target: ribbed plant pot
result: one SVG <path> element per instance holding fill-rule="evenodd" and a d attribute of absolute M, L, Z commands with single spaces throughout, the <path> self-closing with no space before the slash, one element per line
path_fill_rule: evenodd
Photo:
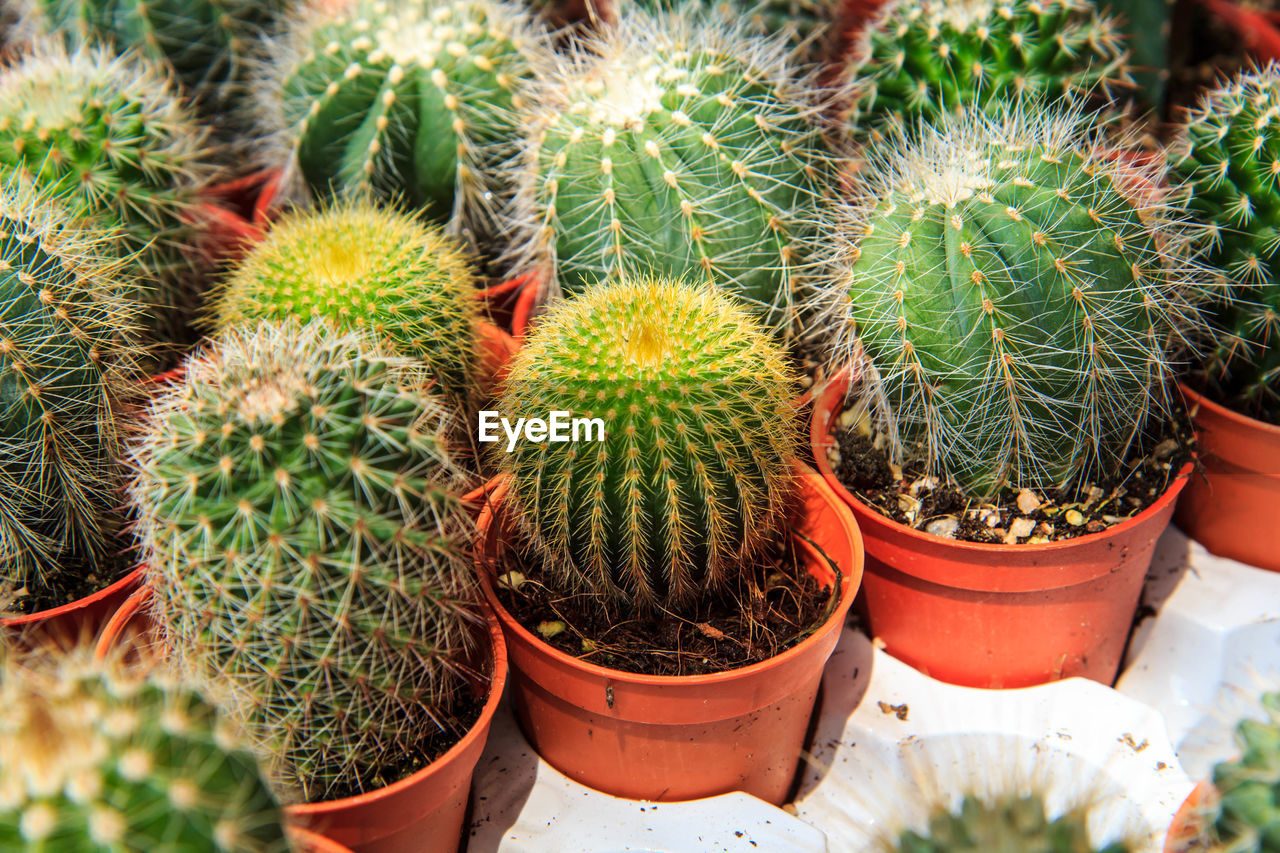
<path fill-rule="evenodd" d="M 1203 473 L 1193 475 L 1174 517 L 1178 527 L 1214 554 L 1271 571 L 1280 571 L 1280 550 L 1275 543 L 1275 526 L 1280 517 L 1280 428 L 1232 411 L 1185 387 L 1181 388 L 1196 425 Z"/>
<path fill-rule="evenodd" d="M 811 539 L 840 569 L 840 599 L 828 619 L 811 635 L 792 648 L 764 662 L 729 671 L 696 676 L 654 676 L 630 673 L 591 664 L 560 652 L 523 627 L 499 602 L 493 586 L 501 550 L 510 546 L 514 521 L 507 516 L 507 479 L 496 478 L 478 524 L 483 545 L 479 560 L 484 590 L 506 634 L 511 661 L 512 700 L 520 725 L 533 747 L 548 763 L 575 781 L 614 796 L 653 801 L 691 800 L 740 790 L 774 804 L 784 803 L 792 787 L 825 663 L 833 651 L 862 577 L 862 543 L 853 517 L 812 470 L 800 465 L 803 510 L 797 517 L 797 544 L 805 555 L 808 572 L 828 585 L 837 579 L 834 570 L 803 537 Z"/>
<path fill-rule="evenodd" d="M 850 387 L 847 371 L 832 378 L 816 400 L 809 431 L 815 463 L 833 491 L 850 506 L 865 539 L 868 568 L 863 583 L 863 605 L 872 635 L 884 642 L 887 652 L 928 675 L 953 684 L 987 688 L 1025 687 L 1078 675 L 1110 685 L 1115 679 L 1157 540 L 1168 525 L 1191 466 L 1187 466 L 1156 502 L 1139 514 L 1099 533 L 1053 543 L 1008 545 L 964 542 L 929 534 L 897 523 L 857 499 L 838 481 L 828 462 L 827 449 L 835 443 L 830 431 Z"/>

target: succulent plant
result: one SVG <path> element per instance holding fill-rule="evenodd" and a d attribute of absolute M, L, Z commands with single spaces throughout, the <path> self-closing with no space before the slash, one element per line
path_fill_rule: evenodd
<path fill-rule="evenodd" d="M 1170 43 L 1174 11 L 1176 0 L 1106 0 L 1098 4 L 1105 14 L 1112 16 L 1131 54 L 1132 76 L 1142 95 L 1146 107 L 1158 113 L 1162 111 L 1170 70 Z"/>
<path fill-rule="evenodd" d="M 921 834 L 911 830 L 904 831 L 893 849 L 898 853 L 1131 853 L 1135 848 L 1122 840 L 1100 846 L 1090 843 L 1085 811 L 1075 810 L 1054 818 L 1048 816 L 1042 799 L 1035 794 L 1003 798 L 989 803 L 973 796 L 965 796 L 957 813 L 942 808 L 930 819 L 927 833 Z"/>
<path fill-rule="evenodd" d="M 740 304 L 709 287 L 647 277 L 600 285 L 549 310 L 514 360 L 498 408 L 509 421 L 566 413 L 584 429 L 578 441 L 517 442 L 505 454 L 497 447 L 498 465 L 512 476 L 511 494 L 521 522 L 551 579 L 564 590 L 594 592 L 615 603 L 677 609 L 726 586 L 743 564 L 779 537 L 792 489 L 791 465 L 798 448 L 798 417 L 790 403 L 796 384 L 780 349 Z"/>
<path fill-rule="evenodd" d="M 108 254 L 111 235 L 78 229 L 69 224 L 66 214 L 24 182 L 11 178 L 0 184 L 0 534 L 0 585 L 19 587 L 45 582 L 56 573 L 76 566 L 93 571 L 108 558 L 116 525 L 111 512 L 121 501 L 117 491 L 124 481 L 117 467 L 119 405 L 138 378 L 136 332 L 140 306 L 122 295 L 125 285 Z"/>
<path fill-rule="evenodd" d="M 705 8 L 729 21 L 744 21 L 748 32 L 757 36 L 774 37 L 781 36 L 787 45 L 799 51 L 798 60 L 817 59 L 823 37 L 833 20 L 837 3 L 833 0 L 694 0 L 683 4 L 666 0 L 635 0 L 637 6 L 655 13 L 663 9 Z"/>
<path fill-rule="evenodd" d="M 286 40 L 288 57 L 277 63 L 266 84 L 267 126 L 279 130 L 305 185 L 316 195 L 370 193 L 384 200 L 399 201 L 474 237 L 491 232 L 489 196 L 503 196 L 503 189 L 492 180 L 495 166 L 515 153 L 518 137 L 515 110 L 521 103 L 520 88 L 547 38 L 520 6 L 501 0 L 356 0 L 352 3 L 313 8 Z"/>
<path fill-rule="evenodd" d="M 115 56 L 105 48 L 84 48 L 71 52 L 48 42 L 12 66 L 0 71 L 0 168 L 18 172 L 59 199 L 77 219 L 115 233 L 144 300 L 156 308 L 154 324 L 168 338 L 177 337 L 185 315 L 196 300 L 194 273 L 202 263 L 195 249 L 202 215 L 198 195 L 214 173 L 205 145 L 207 132 L 194 120 L 159 68 L 141 59 Z"/>
<path fill-rule="evenodd" d="M 1110 97 L 1110 87 L 1131 84 L 1127 52 L 1115 23 L 1088 0 L 898 0 L 888 5 L 849 64 L 853 98 L 850 122 L 857 131 L 874 133 L 893 125 L 914 124 L 919 118 L 928 122 L 971 105 L 999 110 L 1015 99 L 1074 102 L 1095 91 Z"/>
<path fill-rule="evenodd" d="M 235 730 L 219 719 L 215 706 L 198 691 L 159 674 L 144 678 L 76 652 L 69 657 L 10 660 L 0 668 L 0 847 L 9 851 L 221 851 L 241 853 L 284 853 L 292 848 L 284 832 L 282 811 L 261 776 L 254 755 L 239 742 Z"/>
<path fill-rule="evenodd" d="M 1196 232 L 1174 194 L 1161 191 L 1163 164 L 1133 151 L 1125 139 L 1095 139 L 1091 121 L 1072 111 L 1014 112 L 993 120 L 976 111 L 882 146 L 877 163 L 865 172 L 856 201 L 836 203 L 826 240 L 834 246 L 829 280 L 822 296 L 835 364 L 865 366 L 861 391 L 883 418 L 894 457 L 902 458 L 904 442 L 919 446 L 931 472 L 947 474 L 976 496 L 989 496 L 1004 486 L 1050 488 L 1116 470 L 1152 418 L 1166 414 L 1166 385 L 1176 352 L 1200 325 L 1197 304 L 1205 297 L 1206 276 L 1188 248 Z"/>
<path fill-rule="evenodd" d="M 516 268 L 546 270 L 551 286 L 570 295 L 613 275 L 650 273 L 702 278 L 754 304 L 771 327 L 788 331 L 797 324 L 793 309 L 808 260 L 819 196 L 827 189 L 831 162 L 815 120 L 817 107 L 803 100 L 808 88 L 790 75 L 784 42 L 748 35 L 745 21 L 732 24 L 713 14 L 650 13 L 631 7 L 614 27 L 576 42 L 576 51 L 542 79 L 527 98 L 530 133 L 523 156 L 512 163 L 509 182 L 520 187 L 513 224 Z"/>
<path fill-rule="evenodd" d="M 461 502 L 465 481 L 446 439 L 453 416 L 423 388 L 422 372 L 411 361 L 381 356 L 362 335 L 338 335 L 325 324 L 263 323 L 255 329 L 229 329 L 187 363 L 185 380 L 152 403 L 143 437 L 134 449 L 133 497 L 140 510 L 139 534 L 156 597 L 155 616 L 166 631 L 177 658 L 226 687 L 264 753 L 281 757 L 277 781 L 312 801 L 352 785 L 362 791 L 397 781 L 408 762 L 426 763 L 425 744 L 443 729 L 464 686 L 465 656 L 474 648 L 475 596 L 469 553 L 471 521 Z"/>
<path fill-rule="evenodd" d="M 1212 308 L 1212 321 L 1225 332 L 1207 349 L 1200 377 L 1216 396 L 1244 412 L 1280 422 L 1280 287 L 1280 176 L 1280 70 L 1274 65 L 1235 78 L 1207 94 L 1189 117 L 1182 135 L 1168 150 L 1173 170 L 1192 187 L 1190 210 L 1211 228 L 1206 258 L 1234 284 L 1233 298 L 1219 300 Z"/>
<path fill-rule="evenodd" d="M 359 201 L 287 215 L 275 223 L 267 237 L 236 265 L 210 300 L 214 328 L 270 320 L 324 318 L 341 330 L 369 329 L 397 353 L 423 362 L 431 368 L 444 390 L 465 401 L 472 384 L 478 306 L 471 260 L 461 244 L 438 227 L 422 224 L 411 216 Z"/>
<path fill-rule="evenodd" d="M 1213 770 L 1213 783 L 1220 797 L 1220 803 L 1213 829 L 1215 853 L 1245 852 L 1272 853 L 1280 849 L 1280 692 L 1263 695 L 1261 702 L 1266 720 L 1244 719 L 1237 725 L 1237 740 L 1242 753 L 1238 759 L 1218 764 Z"/>

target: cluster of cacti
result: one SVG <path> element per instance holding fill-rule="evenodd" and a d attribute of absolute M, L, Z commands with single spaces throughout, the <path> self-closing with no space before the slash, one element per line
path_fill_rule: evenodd
<path fill-rule="evenodd" d="M 117 254 L 126 258 L 142 299 L 156 307 L 151 319 L 164 338 L 176 338 L 196 298 L 193 276 L 201 261 L 195 250 L 202 215 L 198 195 L 215 171 L 206 148 L 207 131 L 195 121 L 160 69 L 139 59 L 118 57 L 105 48 L 82 48 L 70 53 L 55 44 L 45 44 L 16 64 L 0 72 L 0 168 L 17 172 L 60 200 L 76 218 L 116 234 Z"/>
<path fill-rule="evenodd" d="M 256 759 L 201 692 L 156 673 L 149 677 L 126 674 L 107 663 L 94 663 L 78 652 L 65 659 L 10 660 L 0 667 L 0 847 L 7 851 L 223 851 L 227 853 L 285 853 L 293 848 L 285 833 L 282 810 L 259 773 Z"/>
<path fill-rule="evenodd" d="M 1090 841 L 1086 812 L 1079 809 L 1051 818 L 1041 797 L 1036 795 L 1009 796 L 990 803 L 974 796 L 965 796 L 957 813 L 943 808 L 931 817 L 927 832 L 922 834 L 912 830 L 904 831 L 893 849 L 899 853 L 1131 853 L 1135 848 L 1123 840 L 1097 845 Z"/>
<path fill-rule="evenodd" d="M 1245 719 L 1237 725 L 1237 740 L 1242 753 L 1238 759 L 1218 764 L 1213 770 L 1213 783 L 1221 800 L 1212 830 L 1215 853 L 1241 852 L 1272 853 L 1280 848 L 1280 692 L 1262 696 L 1261 705 L 1267 720 Z"/>
<path fill-rule="evenodd" d="M 103 235 L 73 228 L 62 211 L 22 182 L 11 179 L 0 185 L 0 586 L 33 584 L 72 564 L 96 569 L 121 544 L 111 541 L 122 479 L 116 467 L 120 402 L 137 378 L 135 330 L 139 306 L 122 296 L 123 285 Z"/>
<path fill-rule="evenodd" d="M 532 58 L 542 51 L 546 37 L 519 6 L 502 0 L 359 0 L 312 11 L 288 38 L 293 56 L 276 64 L 266 80 L 265 100 L 274 104 L 265 124 L 283 127 L 282 135 L 299 175 L 317 197 L 367 192 L 448 222 L 456 231 L 489 237 L 493 199 L 505 193 L 492 177 L 496 166 L 515 153 L 518 131 L 515 110 L 521 105 L 521 87 L 532 72 Z"/>
<path fill-rule="evenodd" d="M 411 362 L 380 356 L 362 336 L 337 334 L 320 322 L 303 328 L 287 323 L 225 332 L 187 363 L 185 380 L 153 401 L 136 455 L 133 497 L 140 509 L 139 533 L 156 599 L 155 613 L 178 659 L 226 687 L 265 754 L 280 757 L 279 781 L 313 801 L 346 785 L 365 790 L 398 781 L 405 760 L 429 762 L 421 746 L 440 730 L 463 687 L 464 658 L 473 647 L 474 595 L 469 553 L 472 525 L 460 500 L 465 482 L 447 441 L 452 415 L 422 388 L 422 372 Z"/>
<path fill-rule="evenodd" d="M 555 288 L 570 295 L 613 275 L 654 273 L 707 280 L 754 304 L 772 328 L 791 330 L 809 256 L 819 198 L 828 187 L 829 157 L 801 83 L 791 78 L 782 43 L 748 36 L 743 25 L 705 14 L 649 13 L 632 8 L 611 29 L 584 39 L 527 97 L 531 133 L 524 155 L 512 164 L 509 181 L 520 186 L 513 241 L 522 268 L 532 266 L 547 271 Z"/>
<path fill-rule="evenodd" d="M 1170 196 L 1158 190 L 1164 167 L 1153 158 L 1089 140 L 1090 121 L 1073 112 L 1016 112 L 991 120 L 976 111 L 889 146 L 863 179 L 861 200 L 840 204 L 834 220 L 832 270 L 823 299 L 837 339 L 831 359 L 846 365 L 867 357 L 865 392 L 881 411 L 896 456 L 905 444 L 919 445 L 933 473 L 945 473 L 976 495 L 990 495 L 1002 486 L 1050 488 L 1093 474 L 1117 470 L 1153 412 L 1162 412 L 1175 349 L 1195 329 L 1202 273 L 1186 247 L 1193 231 Z"/>
<path fill-rule="evenodd" d="M 629 278 L 591 289 L 549 311 L 515 359 L 501 397 L 500 410 L 510 421 L 566 411 L 572 419 L 600 419 L 594 441 L 586 424 L 578 442 L 517 442 L 512 449 L 497 448 L 498 464 L 512 476 L 512 497 L 524 527 L 555 584 L 568 591 L 595 591 L 613 602 L 678 610 L 706 594 L 726 587 L 742 565 L 778 538 L 792 487 L 792 461 L 798 445 L 799 420 L 790 403 L 796 385 L 781 350 L 743 307 L 709 287 L 651 278 Z"/>
<path fill-rule="evenodd" d="M 472 384 L 478 306 L 472 260 L 459 242 L 435 226 L 423 225 L 410 215 L 380 208 L 369 202 L 354 202 L 287 215 L 274 224 L 268 236 L 241 260 L 210 299 L 211 325 L 216 329 L 264 321 L 322 318 L 342 330 L 368 329 L 398 354 L 421 361 L 431 369 L 443 389 L 458 399 L 465 399 Z"/>
<path fill-rule="evenodd" d="M 1088 0 L 901 0 L 889 4 L 849 63 L 854 98 L 849 122 L 859 131 L 879 131 L 896 124 L 914 125 L 919 118 L 928 122 L 970 106 L 999 110 L 1018 99 L 1046 103 L 1062 99 L 1077 102 L 1093 92 L 1109 98 L 1112 87 L 1129 84 L 1128 54 L 1113 21 Z"/>
<path fill-rule="evenodd" d="M 1187 122 L 1181 137 L 1169 152 L 1174 171 L 1192 187 L 1190 206 L 1198 218 L 1212 227 L 1206 258 L 1235 285 L 1231 299 L 1220 300 L 1213 306 L 1214 322 L 1222 331 L 1207 349 L 1200 378 L 1224 401 L 1250 414 L 1280 420 L 1280 288 L 1275 286 L 1280 279 L 1280 70 L 1274 65 L 1239 77 L 1208 93 Z"/>

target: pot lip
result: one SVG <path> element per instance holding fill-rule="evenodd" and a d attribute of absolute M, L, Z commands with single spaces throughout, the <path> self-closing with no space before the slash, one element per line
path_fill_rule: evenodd
<path fill-rule="evenodd" d="M 302 853 L 352 853 L 349 848 L 302 826 L 288 825 L 287 830 L 289 835 Z"/>
<path fill-rule="evenodd" d="M 895 533 L 929 546 L 982 555 L 1052 553 L 1080 548 L 1123 535 L 1144 524 L 1176 500 L 1185 486 L 1193 469 L 1192 462 L 1185 463 L 1161 495 L 1143 511 L 1100 532 L 1055 542 L 1014 544 L 966 542 L 937 536 L 907 526 L 885 516 L 874 508 L 859 500 L 837 479 L 820 444 L 830 436 L 830 431 L 820 432 L 819 417 L 828 412 L 833 412 L 845 390 L 848 373 L 847 368 L 837 373 L 815 398 L 810 420 L 810 449 L 818 470 L 832 491 L 856 510 L 876 523 L 892 529 Z"/>
<path fill-rule="evenodd" d="M 1179 383 L 1179 389 L 1189 404 L 1208 410 L 1213 416 L 1230 422 L 1237 427 L 1254 431 L 1270 436 L 1280 442 L 1280 425 L 1275 425 L 1238 412 L 1212 400 L 1202 393 L 1194 390 L 1184 383 Z"/>
<path fill-rule="evenodd" d="M 842 625 L 861 585 L 865 560 L 862 535 L 855 519 L 848 529 L 852 534 L 854 567 L 842 576 L 843 590 L 837 605 L 829 617 L 801 642 L 777 655 L 750 665 L 708 674 L 667 676 L 634 673 L 593 664 L 562 652 L 529 632 L 498 600 L 487 563 L 486 552 L 495 511 L 503 502 L 510 486 L 510 474 L 501 474 L 488 482 L 488 496 L 477 522 L 479 544 L 476 552 L 477 570 L 488 603 L 505 629 L 511 630 L 522 642 L 532 645 L 556 663 L 614 683 L 624 683 L 637 686 L 692 686 L 713 685 L 750 677 L 784 665 L 802 656 L 819 643 L 833 625 L 837 628 Z M 804 482 L 824 493 L 823 498 L 838 511 L 839 499 L 817 473 L 797 460 L 796 467 L 802 474 Z"/>
<path fill-rule="evenodd" d="M 0 628 L 16 628 L 51 620 L 89 607 L 109 597 L 141 584 L 145 571 L 145 566 L 139 565 L 111 584 L 91 594 L 59 606 L 29 614 L 0 618 Z"/>

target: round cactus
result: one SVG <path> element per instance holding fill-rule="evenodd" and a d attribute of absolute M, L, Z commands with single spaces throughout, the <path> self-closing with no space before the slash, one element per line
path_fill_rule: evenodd
<path fill-rule="evenodd" d="M 517 267 L 545 269 L 559 290 L 575 293 L 612 275 L 654 273 L 701 278 L 754 304 L 772 328 L 790 329 L 795 321 L 792 309 L 806 263 L 818 199 L 826 186 L 828 159 L 810 107 L 800 101 L 802 86 L 789 78 L 783 42 L 748 36 L 743 22 L 732 25 L 714 15 L 685 15 L 629 9 L 618 25 L 588 39 L 529 95 L 531 131 L 524 155 L 513 163 L 509 182 L 520 185 L 515 216 Z"/>
<path fill-rule="evenodd" d="M 1237 741 L 1243 754 L 1237 759 L 1217 765 L 1213 772 L 1213 782 L 1220 796 L 1220 807 L 1212 830 L 1218 844 L 1210 849 L 1217 851 L 1256 851 L 1260 853 L 1273 853 L 1280 848 L 1280 693 L 1271 693 L 1262 697 L 1261 705 L 1266 716 L 1265 720 L 1244 719 L 1237 725 Z"/>
<path fill-rule="evenodd" d="M 1156 189 L 1163 181 L 1162 165 L 1127 153 L 1124 140 L 1102 147 L 1088 141 L 1089 121 L 1074 113 L 1013 113 L 997 121 L 974 113 L 882 147 L 882 158 L 865 176 L 861 201 L 837 204 L 829 237 L 833 272 L 823 295 L 835 340 L 832 359 L 840 364 L 856 363 L 864 351 L 871 364 L 864 390 L 883 414 L 895 456 L 901 458 L 903 441 L 918 444 L 931 472 L 949 475 L 974 495 L 989 496 L 1003 486 L 1050 488 L 1117 468 L 1154 413 L 1163 414 L 1172 353 L 1196 328 L 1204 275 L 1186 247 L 1194 230 L 1172 199 Z"/>
<path fill-rule="evenodd" d="M 1206 258 L 1234 284 L 1234 300 L 1219 300 L 1212 308 L 1213 322 L 1223 333 L 1206 353 L 1201 378 L 1218 398 L 1245 412 L 1280 422 L 1280 286 L 1280 175 L 1280 69 L 1274 65 L 1243 75 L 1208 93 L 1187 121 L 1184 132 L 1169 154 L 1174 171 L 1192 187 L 1190 207 L 1197 218 L 1212 227 Z"/>
<path fill-rule="evenodd" d="M 1131 853 L 1136 849 L 1126 842 L 1118 841 L 1099 846 L 1090 841 L 1085 813 L 1079 809 L 1051 819 L 1047 816 L 1043 800 L 1035 795 L 1005 798 L 989 803 L 972 796 L 965 797 L 958 813 L 940 809 L 930 820 L 927 833 L 921 834 L 911 830 L 905 831 L 892 849 L 900 853 Z"/>
<path fill-rule="evenodd" d="M 13 169 L 60 199 L 70 212 L 98 227 L 116 232 L 144 298 L 159 310 L 154 322 L 166 337 L 177 337 L 184 315 L 195 302 L 193 273 L 200 261 L 193 249 L 201 216 L 197 197 L 215 170 L 205 151 L 206 131 L 193 119 L 158 68 L 139 59 L 117 57 L 104 48 L 83 48 L 70 53 L 57 45 L 47 44 L 0 73 L 0 168 Z"/>
<path fill-rule="evenodd" d="M 283 813 L 261 775 L 253 754 L 239 744 L 236 732 L 219 719 L 214 706 L 195 690 L 156 675 L 146 679 L 122 674 L 110 665 L 91 663 L 83 653 L 19 665 L 11 660 L 0 669 L 0 847 L 8 851 L 115 851 L 172 850 L 279 853 L 291 850 L 283 825 Z"/>
<path fill-rule="evenodd" d="M 324 318 L 342 330 L 370 329 L 396 353 L 427 363 L 443 388 L 458 399 L 467 398 L 471 384 L 478 312 L 471 260 L 461 245 L 436 226 L 424 226 L 408 215 L 381 209 L 368 202 L 354 202 L 316 211 L 291 214 L 274 224 L 270 233 L 232 271 L 210 301 L 214 328 L 268 320 Z"/>
<path fill-rule="evenodd" d="M 565 590 L 596 592 L 615 602 L 677 609 L 725 586 L 743 564 L 779 537 L 793 483 L 791 465 L 798 448 L 798 417 L 790 402 L 796 386 L 782 353 L 753 318 L 731 300 L 711 289 L 661 279 L 637 278 L 595 287 L 549 311 L 516 357 L 502 393 L 500 411 L 510 420 L 567 412 L 572 419 L 601 419 L 599 424 L 582 423 L 582 440 L 571 442 L 520 442 L 497 461 L 513 477 L 512 496 L 523 525 L 554 581 Z"/>
<path fill-rule="evenodd" d="M 850 121 L 858 131 L 877 131 L 892 123 L 913 123 L 918 118 L 930 121 L 970 105 L 999 107 L 1017 98 L 1047 102 L 1065 97 L 1069 102 L 1096 91 L 1109 95 L 1111 86 L 1133 83 L 1127 68 L 1128 54 L 1115 24 L 1088 0 L 900 0 L 889 4 L 849 66 L 855 96 Z"/>
<path fill-rule="evenodd" d="M 520 103 L 519 86 L 531 73 L 530 59 L 545 40 L 522 7 L 500 0 L 359 0 L 312 10 L 312 17 L 301 19 L 289 40 L 293 57 L 277 64 L 267 84 L 267 101 L 276 100 L 266 124 L 286 128 L 283 135 L 300 174 L 312 192 L 324 198 L 334 193 L 371 193 L 380 198 L 405 203 L 474 236 L 491 232 L 489 195 L 503 195 L 491 176 L 496 165 L 514 154 L 518 133 L 514 110 Z"/>
<path fill-rule="evenodd" d="M 412 362 L 380 356 L 359 335 L 338 335 L 321 322 L 307 326 L 263 324 L 253 331 L 232 328 L 188 362 L 184 381 L 152 404 L 143 438 L 135 448 L 133 496 L 140 509 L 139 533 L 156 597 L 155 613 L 179 659 L 233 691 L 235 707 L 267 754 L 281 757 L 278 781 L 314 800 L 353 785 L 361 790 L 391 784 L 407 762 L 426 763 L 425 743 L 444 727 L 463 687 L 463 656 L 472 650 L 476 600 L 469 548 L 472 524 L 460 498 L 467 485 L 446 444 L 452 416 L 422 390 L 424 378 Z"/>

